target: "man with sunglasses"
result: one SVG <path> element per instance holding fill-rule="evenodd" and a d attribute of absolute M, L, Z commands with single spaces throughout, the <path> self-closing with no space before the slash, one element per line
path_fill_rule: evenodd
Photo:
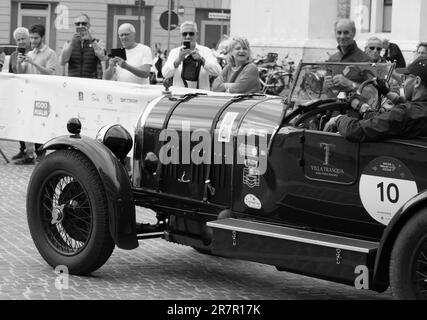
<path fill-rule="evenodd" d="M 196 42 L 197 36 L 197 25 L 191 21 L 187 21 L 181 24 L 180 30 L 182 37 L 182 46 L 172 49 L 165 64 L 162 69 L 162 73 L 165 79 L 168 78 L 173 78 L 173 86 L 194 88 L 206 90 L 210 90 L 210 85 L 209 76 L 216 77 L 221 74 L 221 68 L 218 63 L 211 50 L 204 46 L 200 45 Z M 195 72 L 198 72 L 198 77 L 195 73 L 193 81 L 187 80 L 185 69 L 187 69 L 186 65 L 190 65 L 192 63 L 200 66 Z"/>
<path fill-rule="evenodd" d="M 385 63 L 388 61 L 380 55 L 383 49 L 382 44 L 382 40 L 377 37 L 373 36 L 368 39 L 366 43 L 365 49 L 365 53 L 371 58 L 371 62 L 378 63 Z"/>
<path fill-rule="evenodd" d="M 92 37 L 90 30 L 90 20 L 89 16 L 85 14 L 82 14 L 74 20 L 74 23 L 76 30 L 71 41 L 67 41 L 64 46 L 60 55 L 60 65 L 65 66 L 68 62 L 68 76 L 75 77 L 89 78 L 102 79 L 102 62 L 106 60 L 107 58 L 104 44 L 99 40 Z"/>
<path fill-rule="evenodd" d="M 406 69 L 402 69 L 401 72 L 409 75 L 404 83 L 405 101 L 403 101 L 386 112 L 380 113 L 374 113 L 362 120 L 360 120 L 344 115 L 339 115 L 331 119 L 326 126 L 325 130 L 336 127 L 339 133 L 351 142 L 375 141 L 379 141 L 391 138 L 411 139 L 420 136 L 427 136 L 427 58 L 420 57 L 416 60 Z M 369 106 L 362 103 L 357 98 L 352 99 L 351 106 L 362 113 L 369 110 Z M 378 82 L 377 89 L 385 96 L 390 93 L 390 89 Z"/>

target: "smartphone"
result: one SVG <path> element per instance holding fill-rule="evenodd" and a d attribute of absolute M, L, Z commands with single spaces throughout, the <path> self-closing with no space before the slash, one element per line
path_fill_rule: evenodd
<path fill-rule="evenodd" d="M 17 52 L 23 54 L 24 56 L 26 52 L 26 48 L 22 47 L 18 47 L 17 50 Z"/>
<path fill-rule="evenodd" d="M 84 27 L 77 27 L 76 30 L 77 33 L 83 34 L 86 30 L 86 28 Z"/>
<path fill-rule="evenodd" d="M 191 45 L 191 41 L 188 40 L 184 40 L 183 43 L 183 45 L 185 49 L 190 49 Z"/>
<path fill-rule="evenodd" d="M 114 49 L 111 49 L 111 53 L 107 56 L 111 58 L 115 57 L 119 57 L 126 61 L 127 59 L 126 53 L 126 49 L 122 48 L 118 48 Z"/>

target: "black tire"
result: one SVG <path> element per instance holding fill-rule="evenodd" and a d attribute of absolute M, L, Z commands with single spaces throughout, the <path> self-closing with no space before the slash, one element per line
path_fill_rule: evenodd
<path fill-rule="evenodd" d="M 396 240 L 391 256 L 390 269 L 390 284 L 394 298 L 401 300 L 411 300 L 420 299 L 427 300 L 427 209 L 424 209 L 409 220 L 409 222 L 404 226 Z"/>
<path fill-rule="evenodd" d="M 112 253 L 115 245 L 109 230 L 107 204 L 104 187 L 94 166 L 82 153 L 72 150 L 60 150 L 50 154 L 39 163 L 34 170 L 28 187 L 27 198 L 27 216 L 30 232 L 37 249 L 48 264 L 55 268 L 59 266 L 67 266 L 69 274 L 86 275 L 100 268 L 108 259 Z"/>

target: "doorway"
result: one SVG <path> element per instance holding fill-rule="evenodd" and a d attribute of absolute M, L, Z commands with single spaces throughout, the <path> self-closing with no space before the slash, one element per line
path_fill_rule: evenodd
<path fill-rule="evenodd" d="M 44 26 L 46 31 L 45 38 L 45 43 L 49 45 L 50 43 L 51 9 L 50 4 L 30 3 L 19 3 L 18 10 L 18 14 L 17 25 L 28 28 L 34 24 L 40 24 Z"/>

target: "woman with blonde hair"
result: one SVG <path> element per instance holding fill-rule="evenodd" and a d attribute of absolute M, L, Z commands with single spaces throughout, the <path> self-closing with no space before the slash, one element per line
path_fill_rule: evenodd
<path fill-rule="evenodd" d="M 228 63 L 223 70 L 221 75 L 215 80 L 212 87 L 214 92 L 224 92 L 246 94 L 260 92 L 260 85 L 258 67 L 252 62 L 252 58 L 250 46 L 248 40 L 240 37 L 241 38 L 234 38 L 231 40 L 228 52 Z"/>

